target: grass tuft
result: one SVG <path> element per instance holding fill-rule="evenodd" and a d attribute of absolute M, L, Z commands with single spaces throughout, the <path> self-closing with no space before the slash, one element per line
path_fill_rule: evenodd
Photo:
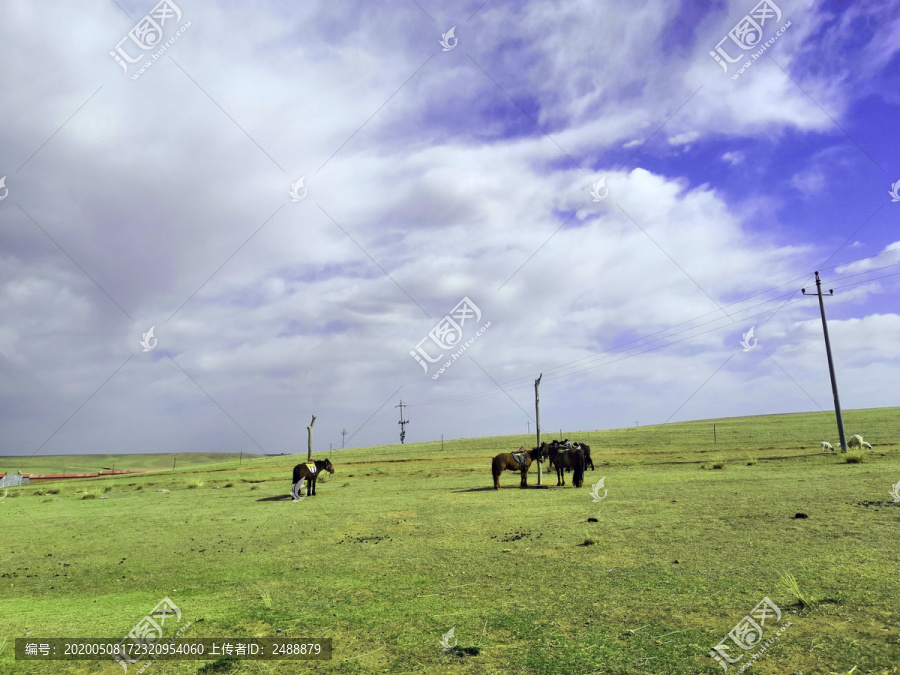
<path fill-rule="evenodd" d="M 844 462 L 849 464 L 860 463 L 864 463 L 864 454 L 860 451 L 848 451 L 844 457 Z"/>
<path fill-rule="evenodd" d="M 188 482 L 187 487 L 189 489 L 194 489 L 202 487 L 204 485 L 204 481 L 200 480 L 193 480 Z"/>
<path fill-rule="evenodd" d="M 273 604 L 271 594 L 268 589 L 261 585 L 257 585 L 257 589 L 259 593 L 264 606 L 268 609 L 272 609 Z"/>
<path fill-rule="evenodd" d="M 811 607 L 813 603 L 810 597 L 805 594 L 801 590 L 797 581 L 793 574 L 787 573 L 781 573 L 780 576 L 782 582 L 785 587 L 797 600 L 797 602 L 802 608 Z"/>

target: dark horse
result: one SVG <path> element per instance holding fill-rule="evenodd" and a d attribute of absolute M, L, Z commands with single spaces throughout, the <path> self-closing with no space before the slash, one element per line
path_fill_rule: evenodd
<path fill-rule="evenodd" d="M 571 470 L 574 472 L 573 477 L 573 487 L 580 488 L 583 484 L 585 461 L 584 453 L 582 449 L 566 448 L 562 446 L 554 444 L 550 445 L 542 444 L 546 449 L 551 465 L 556 469 L 558 482 L 556 486 L 565 486 L 564 474 L 566 470 Z"/>
<path fill-rule="evenodd" d="M 559 451 L 569 448 L 580 449 L 584 452 L 585 471 L 588 464 L 593 472 L 594 468 L 590 453 L 590 446 L 584 443 L 575 442 L 571 442 L 567 439 L 560 441 L 552 441 L 551 446 L 555 445 Z"/>
<path fill-rule="evenodd" d="M 590 468 L 593 472 L 594 468 L 590 453 L 590 446 L 584 443 L 579 443 L 575 442 L 577 443 L 573 443 L 573 448 L 582 450 L 584 454 L 584 459 L 585 471 L 589 464 Z"/>
<path fill-rule="evenodd" d="M 521 480 L 520 487 L 524 488 L 527 487 L 527 474 L 533 460 L 542 460 L 546 454 L 543 447 L 529 450 L 523 445 L 516 454 L 524 460 L 520 463 L 516 458 L 513 453 L 501 453 L 494 457 L 492 461 L 492 472 L 494 484 L 494 489 L 500 490 L 499 479 L 504 470 L 521 471 Z"/>
<path fill-rule="evenodd" d="M 303 487 L 304 480 L 308 480 L 307 495 L 305 496 L 316 495 L 315 489 L 317 480 L 322 471 L 327 471 L 333 475 L 334 469 L 329 459 L 315 461 L 315 472 L 305 463 L 296 465 L 293 470 L 292 492 L 291 495 L 295 501 L 301 499 L 299 494 Z"/>

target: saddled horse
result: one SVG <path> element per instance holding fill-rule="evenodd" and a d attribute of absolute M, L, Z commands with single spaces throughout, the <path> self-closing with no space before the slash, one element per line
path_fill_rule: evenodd
<path fill-rule="evenodd" d="M 551 465 L 556 469 L 558 482 L 556 486 L 565 486 L 564 474 L 566 470 L 573 470 L 573 486 L 577 488 L 583 485 L 585 461 L 584 453 L 582 449 L 568 448 L 564 446 L 555 444 L 547 445 L 542 443 L 542 447 L 545 447 Z"/>
<path fill-rule="evenodd" d="M 304 463 L 296 465 L 293 470 L 292 492 L 291 495 L 295 501 L 300 499 L 300 492 L 303 487 L 304 481 L 308 480 L 307 492 L 306 496 L 315 496 L 316 492 L 315 488 L 318 477 L 322 471 L 327 471 L 332 474 L 334 473 L 334 468 L 329 459 L 314 461 L 314 468 Z"/>
<path fill-rule="evenodd" d="M 494 489 L 500 490 L 499 479 L 504 470 L 520 471 L 521 475 L 520 487 L 524 488 L 527 487 L 527 474 L 531 465 L 534 460 L 542 460 L 546 455 L 543 447 L 529 450 L 525 446 L 521 446 L 518 452 L 514 453 L 501 453 L 494 457 L 492 461 L 492 472 L 494 484 Z"/>
<path fill-rule="evenodd" d="M 590 446 L 584 443 L 574 442 L 570 442 L 567 438 L 562 441 L 557 441 L 555 440 L 551 442 L 551 446 L 555 445 L 559 451 L 570 448 L 583 450 L 584 455 L 585 469 L 586 471 L 588 464 L 593 472 L 594 468 L 590 453 Z"/>

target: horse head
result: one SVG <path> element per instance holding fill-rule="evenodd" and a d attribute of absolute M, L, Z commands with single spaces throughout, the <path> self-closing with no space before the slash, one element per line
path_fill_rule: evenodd
<path fill-rule="evenodd" d="M 329 459 L 325 459 L 324 462 L 324 466 L 323 468 L 329 472 L 329 473 L 334 474 L 335 470 Z"/>

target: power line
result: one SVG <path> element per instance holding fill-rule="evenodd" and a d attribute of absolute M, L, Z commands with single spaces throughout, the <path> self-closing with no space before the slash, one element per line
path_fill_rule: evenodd
<path fill-rule="evenodd" d="M 719 314 L 717 309 L 660 330 L 619 344 L 599 354 L 594 354 L 544 370 L 552 375 L 547 380 L 553 380 L 581 373 L 596 367 L 618 362 L 624 359 L 592 365 L 585 368 L 580 367 L 594 361 L 607 359 L 618 354 L 642 347 L 725 319 L 722 315 L 714 319 L 626 349 L 621 349 L 625 346 L 698 320 L 711 314 Z M 460 394 L 438 399 L 427 400 L 414 405 L 431 405 L 439 403 L 452 402 L 496 393 L 496 388 L 491 387 L 464 394 Z M 752 298 L 772 291 L 792 283 L 797 280 L 808 278 L 809 275 L 803 275 L 725 306 L 730 307 L 743 303 Z M 508 390 L 523 389 L 530 385 L 530 375 L 504 382 L 503 387 Z M 739 314 L 794 295 L 800 288 L 734 312 Z M 900 262 L 844 277 L 848 279 L 900 265 Z M 897 275 L 890 274 L 835 288 L 845 288 Z M 685 339 L 689 339 L 733 325 L 733 323 L 695 334 Z M 772 310 L 766 310 L 759 313 L 741 318 L 741 321 L 763 316 Z M 660 346 L 627 356 L 627 358 L 659 349 Z M 667 346 L 685 341 L 684 339 L 662 345 Z M 786 303 L 781 307 L 797 303 L 795 301 Z M 878 254 L 861 260 L 877 257 L 883 254 Z M 577 367 L 574 372 L 564 373 Z"/>

